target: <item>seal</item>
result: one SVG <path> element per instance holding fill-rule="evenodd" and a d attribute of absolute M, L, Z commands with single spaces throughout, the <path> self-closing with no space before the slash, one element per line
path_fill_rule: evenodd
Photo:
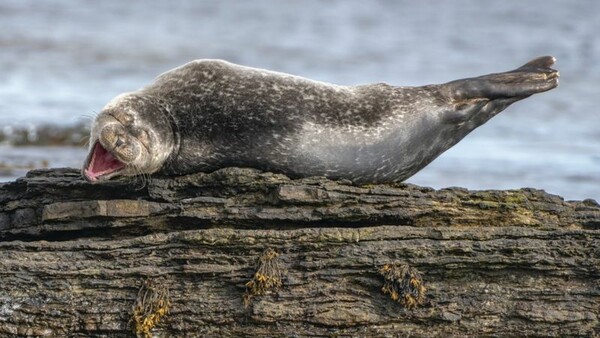
<path fill-rule="evenodd" d="M 291 177 L 324 176 L 333 179 L 348 179 L 358 183 L 401 182 L 417 172 L 472 131 L 515 102 L 540 92 L 548 91 L 558 85 L 559 72 L 551 68 L 556 58 L 546 56 L 535 59 L 515 70 L 420 87 L 398 87 L 383 83 L 349 86 L 334 85 L 276 72 L 242 66 L 219 60 L 197 60 L 160 75 L 152 84 L 137 91 L 120 95 L 108 103 L 96 118 L 91 128 L 90 149 L 82 170 L 83 176 L 91 182 L 100 182 L 116 176 L 130 176 L 151 174 L 178 175 L 210 171 L 229 166 L 249 167 L 286 174 Z"/>

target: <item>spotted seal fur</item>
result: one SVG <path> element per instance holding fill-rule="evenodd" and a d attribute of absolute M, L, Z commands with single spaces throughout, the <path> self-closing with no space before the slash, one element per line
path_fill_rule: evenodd
<path fill-rule="evenodd" d="M 344 178 L 359 183 L 397 182 L 407 179 L 474 130 L 514 102 L 558 86 L 558 72 L 551 68 L 556 59 L 547 56 L 535 59 L 515 70 L 420 87 L 399 87 L 383 83 L 351 86 L 334 85 L 276 72 L 242 66 L 219 60 L 200 60 L 191 62 L 161 75 L 150 85 L 137 91 L 120 95 L 108 103 L 96 118 L 91 129 L 90 150 L 81 172 L 88 181 L 97 182 L 116 176 L 130 176 L 144 174 L 182 175 L 197 172 L 207 172 L 229 166 L 250 167 L 287 174 L 292 177 L 325 176 L 333 179 Z"/>

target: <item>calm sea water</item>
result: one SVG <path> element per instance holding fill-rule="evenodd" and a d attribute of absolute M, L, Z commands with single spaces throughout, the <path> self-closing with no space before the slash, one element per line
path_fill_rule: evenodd
<path fill-rule="evenodd" d="M 600 92 L 600 2 L 594 0 L 578 1 L 546 0 L 524 1 L 363 1 L 359 0 L 317 1 L 131 1 L 3 0 L 0 4 L 0 127 L 46 123 L 73 124 L 100 110 L 105 103 L 117 94 L 142 87 L 160 73 L 197 58 L 220 58 L 247 65 L 267 68 L 340 84 L 354 84 L 383 81 L 399 85 L 417 85 L 450 81 L 459 78 L 512 69 L 536 56 L 549 54 L 558 57 L 557 67 L 561 72 L 560 88 L 516 104 L 474 132 L 408 181 L 433 187 L 460 186 L 475 189 L 534 187 L 562 195 L 567 199 L 600 198 L 600 111 L 598 103 Z M 62 148 L 16 148 L 0 145 L 0 163 L 19 165 L 23 167 L 56 166 L 79 166 L 85 155 L 84 149 Z M 23 174 L 24 170 L 0 171 L 0 180 L 9 180 Z"/>

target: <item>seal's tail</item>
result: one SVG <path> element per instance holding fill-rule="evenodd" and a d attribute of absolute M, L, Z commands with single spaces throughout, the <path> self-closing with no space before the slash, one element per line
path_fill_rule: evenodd
<path fill-rule="evenodd" d="M 554 88 L 558 85 L 559 73 L 557 70 L 550 68 L 557 60 L 551 56 L 544 56 L 535 59 L 516 69 L 508 72 L 491 74 L 478 77 L 453 81 L 447 84 L 450 91 L 449 95 L 456 100 L 486 99 L 490 100 L 501 99 L 514 99 L 513 102 L 527 97 L 534 94 L 550 90 Z"/>

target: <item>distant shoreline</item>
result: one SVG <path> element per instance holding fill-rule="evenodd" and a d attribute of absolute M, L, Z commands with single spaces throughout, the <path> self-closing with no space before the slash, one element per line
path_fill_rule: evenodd
<path fill-rule="evenodd" d="M 86 144 L 89 133 L 89 127 L 81 123 L 70 125 L 62 126 L 51 124 L 47 124 L 24 126 L 6 126 L 0 129 L 0 145 L 17 146 L 83 146 Z"/>

